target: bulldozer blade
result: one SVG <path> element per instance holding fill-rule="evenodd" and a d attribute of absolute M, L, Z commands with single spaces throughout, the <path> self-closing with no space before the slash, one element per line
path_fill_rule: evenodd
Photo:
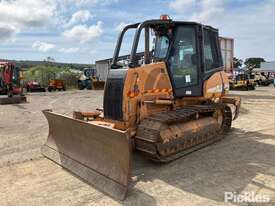
<path fill-rule="evenodd" d="M 126 132 L 101 126 L 95 125 L 85 121 L 79 120 L 52 112 L 51 110 L 44 110 L 43 112 L 49 123 L 49 134 L 47 142 L 42 148 L 42 154 L 76 175 L 83 179 L 98 189 L 117 199 L 121 200 L 125 199 L 127 192 L 130 179 L 132 151 L 131 147 L 131 143 L 127 130 Z"/>

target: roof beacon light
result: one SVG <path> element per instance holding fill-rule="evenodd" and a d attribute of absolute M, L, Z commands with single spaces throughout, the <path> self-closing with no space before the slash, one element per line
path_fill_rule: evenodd
<path fill-rule="evenodd" d="M 170 19 L 169 15 L 164 14 L 160 16 L 160 19 L 163 20 L 171 20 L 171 17 Z"/>

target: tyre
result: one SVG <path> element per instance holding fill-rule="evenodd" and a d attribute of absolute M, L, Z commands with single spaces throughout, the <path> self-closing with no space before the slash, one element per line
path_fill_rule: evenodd
<path fill-rule="evenodd" d="M 81 85 L 79 85 L 78 88 L 79 90 L 83 90 L 85 88 Z"/>

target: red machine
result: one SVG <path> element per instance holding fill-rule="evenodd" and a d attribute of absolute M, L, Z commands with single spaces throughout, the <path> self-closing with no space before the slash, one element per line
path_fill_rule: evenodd
<path fill-rule="evenodd" d="M 26 86 L 27 92 L 46 92 L 46 91 L 45 87 L 43 87 L 38 83 L 40 82 L 35 81 L 31 81 L 27 83 Z"/>
<path fill-rule="evenodd" d="M 11 97 L 13 94 L 12 79 L 14 67 L 14 65 L 10 63 L 6 62 L 0 62 L 0 93 L 5 94 L 7 94 Z"/>
<path fill-rule="evenodd" d="M 19 103 L 23 101 L 27 101 L 23 94 L 23 90 L 20 83 L 21 77 L 20 71 L 18 67 L 15 67 L 14 63 L 6 62 L 0 62 L 0 94 L 6 95 L 10 98 L 2 98 L 0 99 L 0 103 L 3 104 Z M 12 95 L 19 95 L 19 97 L 15 97 Z"/>

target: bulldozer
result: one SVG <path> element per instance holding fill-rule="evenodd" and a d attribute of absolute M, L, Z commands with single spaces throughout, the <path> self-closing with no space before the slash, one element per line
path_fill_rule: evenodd
<path fill-rule="evenodd" d="M 162 15 L 160 19 L 154 19 L 126 26 L 119 35 L 104 91 L 104 97 L 103 108 L 92 112 L 82 111 L 75 111 L 72 117 L 60 114 L 50 110 L 43 111 L 49 125 L 49 136 L 42 148 L 43 155 L 108 195 L 116 199 L 125 200 L 131 178 L 131 171 L 134 151 L 137 155 L 142 155 L 149 160 L 160 163 L 168 163 L 215 142 L 222 139 L 230 130 L 232 121 L 238 117 L 241 101 L 239 97 L 228 96 L 229 88 L 229 81 L 224 71 L 220 46 L 218 29 L 195 22 L 173 21 L 168 15 Z M 126 32 L 133 29 L 135 30 L 130 58 L 127 63 L 118 62 L 120 49 Z M 144 51 L 142 56 L 137 56 L 137 50 L 138 46 L 143 46 Z"/>

